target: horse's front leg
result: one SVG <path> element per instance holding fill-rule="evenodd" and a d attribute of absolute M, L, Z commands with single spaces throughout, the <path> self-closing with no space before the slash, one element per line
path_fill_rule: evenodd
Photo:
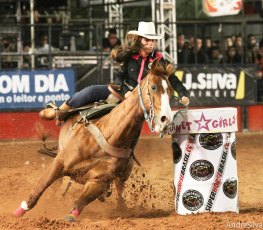
<path fill-rule="evenodd" d="M 25 212 L 33 208 L 36 204 L 43 193 L 54 181 L 62 176 L 63 165 L 62 161 L 57 158 L 55 158 L 51 164 L 46 170 L 41 177 L 37 185 L 33 191 L 29 196 L 27 200 L 23 201 L 22 202 L 20 207 L 16 209 L 15 213 L 14 214 L 17 218 L 25 214 Z"/>
<path fill-rule="evenodd" d="M 123 197 L 123 193 L 125 185 L 125 183 L 128 179 L 129 178 L 133 168 L 134 162 L 133 158 L 131 156 L 128 160 L 126 165 L 121 173 L 117 178 L 116 176 L 115 183 L 118 197 L 117 200 L 117 208 L 125 208 L 126 206 L 126 205 L 125 201 Z"/>

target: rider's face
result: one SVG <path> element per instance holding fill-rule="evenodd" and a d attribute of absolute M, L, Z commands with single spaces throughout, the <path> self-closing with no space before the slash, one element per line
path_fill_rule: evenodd
<path fill-rule="evenodd" d="M 149 39 L 142 37 L 141 42 L 142 48 L 146 53 L 150 54 L 153 50 L 156 44 L 156 40 L 154 39 Z"/>

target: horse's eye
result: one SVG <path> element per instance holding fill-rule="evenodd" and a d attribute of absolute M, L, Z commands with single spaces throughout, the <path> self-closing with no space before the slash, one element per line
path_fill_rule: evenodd
<path fill-rule="evenodd" d="M 154 92 L 157 91 L 157 87 L 155 83 L 153 86 L 152 84 L 152 89 Z"/>

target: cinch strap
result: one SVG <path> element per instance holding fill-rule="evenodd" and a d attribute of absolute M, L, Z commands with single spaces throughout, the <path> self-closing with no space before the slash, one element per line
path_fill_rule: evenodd
<path fill-rule="evenodd" d="M 124 149 L 126 148 L 121 148 L 115 147 L 109 144 L 97 126 L 91 123 L 86 123 L 85 126 L 85 128 L 87 128 L 93 136 L 95 139 L 97 143 L 101 148 L 104 151 L 110 155 L 117 158 L 129 158 L 131 155 L 132 151 L 130 148 Z"/>

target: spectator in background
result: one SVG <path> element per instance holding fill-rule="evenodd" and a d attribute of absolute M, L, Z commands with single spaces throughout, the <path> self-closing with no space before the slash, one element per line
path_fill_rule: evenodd
<path fill-rule="evenodd" d="M 34 16 L 34 22 L 36 23 L 40 23 L 41 21 L 41 16 L 39 11 L 38 10 L 34 10 L 33 14 Z"/>
<path fill-rule="evenodd" d="M 189 46 L 188 44 L 189 49 L 193 48 L 195 43 L 195 39 L 194 36 L 190 36 L 188 42 Z"/>
<path fill-rule="evenodd" d="M 242 62 L 242 58 L 237 52 L 235 47 L 234 46 L 230 46 L 229 48 L 228 46 L 228 49 L 226 53 L 226 64 L 230 64 L 234 65 L 237 64 L 241 64 Z"/>
<path fill-rule="evenodd" d="M 1 41 L 0 39 L 0 53 L 7 53 L 18 52 L 16 43 L 17 41 L 15 37 L 3 37 Z M 7 55 L 5 55 L 2 56 L 0 62 L 1 60 L 1 67 L 4 68 L 17 68 L 17 61 L 14 61 L 14 56 L 5 54 Z"/>
<path fill-rule="evenodd" d="M 50 58 L 48 54 L 50 53 L 48 52 L 53 52 L 57 50 L 57 49 L 53 47 L 49 44 L 48 37 L 47 35 L 43 34 L 41 34 L 39 43 L 36 48 L 36 67 L 45 67 L 45 68 L 49 66 L 51 62 Z"/>
<path fill-rule="evenodd" d="M 31 66 L 31 55 L 29 54 L 32 54 L 31 43 L 29 42 L 24 42 L 23 45 L 23 66 L 21 67 L 26 68 L 30 68 Z"/>
<path fill-rule="evenodd" d="M 1 52 L 17 52 L 17 50 L 16 39 L 14 38 L 5 37 L 2 39 L 1 46 Z"/>
<path fill-rule="evenodd" d="M 109 29 L 109 30 L 107 38 L 104 38 L 102 42 L 103 50 L 103 51 L 108 52 L 112 50 L 115 46 L 117 46 L 121 45 L 121 41 L 120 40 L 117 36 L 117 32 L 115 28 L 113 28 Z"/>
<path fill-rule="evenodd" d="M 237 36 L 238 35 L 233 34 L 230 36 L 231 38 L 234 46 Z"/>
<path fill-rule="evenodd" d="M 254 64 L 256 63 L 256 59 L 258 44 L 256 38 L 254 34 L 249 34 L 247 37 L 246 57 L 245 57 L 246 59 L 246 63 L 249 64 Z"/>
<path fill-rule="evenodd" d="M 204 50 L 207 55 L 210 61 L 211 58 L 212 46 L 213 46 L 212 43 L 212 41 L 211 37 L 208 37 L 205 39 Z"/>
<path fill-rule="evenodd" d="M 230 48 L 228 47 L 232 47 L 234 44 L 231 36 L 226 36 L 224 40 L 224 50 L 226 51 Z"/>
<path fill-rule="evenodd" d="M 236 48 L 237 54 L 241 56 L 242 57 L 242 61 L 244 56 L 244 51 L 243 40 L 241 35 L 237 35 L 234 43 L 234 47 Z"/>
<path fill-rule="evenodd" d="M 210 63 L 213 64 L 223 64 L 224 62 L 223 56 L 220 51 L 218 47 L 215 46 L 211 48 L 211 54 Z"/>
<path fill-rule="evenodd" d="M 189 50 L 190 51 L 187 45 L 186 46 L 185 38 L 184 34 L 181 33 L 177 35 L 177 52 L 178 64 L 185 64 L 187 63 L 187 59 L 189 54 Z"/>
<path fill-rule="evenodd" d="M 193 49 L 192 47 L 188 56 L 187 64 L 205 64 L 209 63 L 209 60 L 207 55 L 202 48 L 202 39 L 199 37 L 198 37 L 194 39 L 196 40 L 195 41 Z"/>
<path fill-rule="evenodd" d="M 48 40 L 48 36 L 44 34 L 43 33 L 40 37 L 40 40 L 38 45 L 36 49 L 36 53 L 41 54 L 45 53 L 49 53 L 49 50 L 53 51 L 57 50 L 55 48 L 50 45 Z"/>

